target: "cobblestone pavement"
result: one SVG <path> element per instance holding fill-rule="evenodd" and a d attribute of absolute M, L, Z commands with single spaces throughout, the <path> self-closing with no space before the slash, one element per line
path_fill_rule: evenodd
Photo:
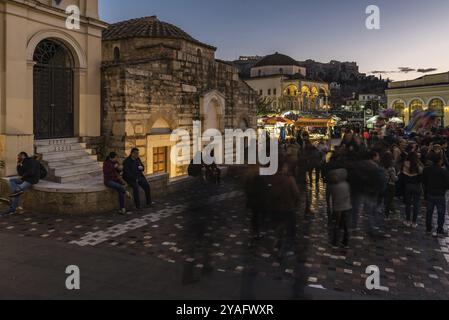
<path fill-rule="evenodd" d="M 154 208 L 124 216 L 112 214 L 85 217 L 79 216 L 57 216 L 25 212 L 12 217 L 0 218 L 0 233 L 14 234 L 23 237 L 43 238 L 66 243 L 76 247 L 91 247 L 117 251 L 134 256 L 153 256 L 169 264 L 178 264 L 184 267 L 184 280 L 187 284 L 200 274 L 210 272 L 243 275 L 257 275 L 258 279 L 268 278 L 291 283 L 299 288 L 306 286 L 332 291 L 384 299 L 449 299 L 449 239 L 437 239 L 426 235 L 424 229 L 424 214 L 421 215 L 420 226 L 415 230 L 404 227 L 399 217 L 388 222 L 377 230 L 378 236 L 368 236 L 367 217 L 361 216 L 361 229 L 352 233 L 349 249 L 333 249 L 329 244 L 323 185 L 308 188 L 311 198 L 311 212 L 306 214 L 304 206 L 299 207 L 297 214 L 298 232 L 296 250 L 289 255 L 280 254 L 275 245 L 277 232 L 269 227 L 264 230 L 264 238 L 256 242 L 252 240 L 250 212 L 245 208 L 245 197 L 236 180 L 228 178 L 219 187 L 211 186 L 207 192 L 207 201 L 201 204 L 205 216 L 198 216 L 190 209 L 189 199 L 198 191 L 193 190 L 169 197 L 157 203 Z M 382 290 L 368 291 L 365 286 L 366 268 L 372 265 L 380 267 Z"/>

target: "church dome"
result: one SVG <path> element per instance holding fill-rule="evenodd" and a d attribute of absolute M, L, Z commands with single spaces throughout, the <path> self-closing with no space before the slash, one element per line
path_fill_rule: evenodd
<path fill-rule="evenodd" d="M 259 67 L 274 66 L 300 66 L 298 62 L 292 58 L 286 55 L 281 54 L 277 52 L 274 54 L 266 56 L 254 65 L 255 68 Z"/>
<path fill-rule="evenodd" d="M 112 40 L 119 40 L 133 38 L 155 38 L 178 39 L 188 41 L 195 44 L 207 47 L 213 49 L 217 49 L 214 47 L 200 42 L 178 27 L 169 23 L 161 21 L 155 16 L 149 16 L 151 17 L 146 17 L 128 20 L 109 25 L 107 29 L 103 31 L 103 40 L 107 41 Z"/>

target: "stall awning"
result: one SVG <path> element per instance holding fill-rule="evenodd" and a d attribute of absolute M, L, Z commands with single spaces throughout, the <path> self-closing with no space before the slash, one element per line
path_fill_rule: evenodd
<path fill-rule="evenodd" d="M 301 118 L 297 121 L 296 121 L 295 125 L 299 127 L 330 127 L 335 126 L 336 122 L 331 119 L 321 119 L 305 118 Z"/>
<path fill-rule="evenodd" d="M 262 121 L 267 125 L 285 124 L 290 125 L 295 123 L 291 120 L 283 117 L 271 117 L 269 118 L 264 118 Z"/>

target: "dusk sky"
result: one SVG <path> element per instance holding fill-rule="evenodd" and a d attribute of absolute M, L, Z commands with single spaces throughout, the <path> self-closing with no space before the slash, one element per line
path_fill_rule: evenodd
<path fill-rule="evenodd" d="M 291 0 L 107 0 L 100 0 L 100 14 L 102 19 L 110 23 L 143 16 L 157 15 L 160 20 L 175 24 L 197 39 L 218 47 L 217 58 L 233 61 L 241 55 L 265 55 L 278 51 L 289 55 L 298 60 L 312 59 L 323 62 L 328 62 L 333 59 L 344 61 L 357 61 L 362 72 L 382 71 L 388 72 L 382 76 L 398 80 L 415 78 L 426 74 L 414 71 L 400 73 L 399 68 L 428 71 L 432 73 L 449 71 L 449 0 L 369 0 L 317 0 L 311 1 Z M 381 30 L 368 30 L 365 26 L 366 15 L 365 10 L 368 5 L 379 5 L 381 12 Z"/>

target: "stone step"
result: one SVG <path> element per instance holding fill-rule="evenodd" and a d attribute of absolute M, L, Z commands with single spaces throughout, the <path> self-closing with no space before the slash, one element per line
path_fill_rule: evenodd
<path fill-rule="evenodd" d="M 57 161 L 47 162 L 48 166 L 52 168 L 53 169 L 61 169 L 85 165 L 98 164 L 97 157 L 93 155 L 90 156 L 82 157 L 75 157 L 71 159 L 66 159 L 62 161 Z"/>
<path fill-rule="evenodd" d="M 80 143 L 78 138 L 69 138 L 65 139 L 53 139 L 36 141 L 35 146 L 36 153 L 42 155 L 42 159 L 48 167 L 49 171 L 47 180 L 55 182 L 59 184 L 84 183 L 88 181 L 102 182 L 102 176 L 103 172 L 101 163 L 97 161 L 97 156 L 93 154 L 93 150 L 87 149 L 85 143 Z"/>
<path fill-rule="evenodd" d="M 92 154 L 92 150 L 90 149 L 81 149 L 79 150 L 70 151 L 56 152 L 52 152 L 44 154 L 43 155 L 43 160 L 47 162 L 50 162 L 60 160 L 62 161 L 71 158 L 78 157 L 91 156 Z"/>
<path fill-rule="evenodd" d="M 42 146 L 57 145 L 72 144 L 77 143 L 79 142 L 79 138 L 75 137 L 76 138 L 72 138 L 54 139 L 36 140 L 35 142 L 35 146 L 37 147 Z"/>
<path fill-rule="evenodd" d="M 93 162 L 97 162 L 97 156 L 95 155 L 88 155 L 84 156 L 75 156 L 66 158 L 61 160 L 59 159 L 47 161 L 44 161 L 50 166 L 48 167 L 57 168 L 79 164 L 84 164 Z"/>
<path fill-rule="evenodd" d="M 74 143 L 72 144 L 56 144 L 52 145 L 38 146 L 35 148 L 37 154 L 40 154 L 44 155 L 48 153 L 61 152 L 65 152 L 79 150 L 87 148 L 85 143 Z"/>
<path fill-rule="evenodd" d="M 92 180 L 92 179 L 96 178 L 100 179 L 102 176 L 102 170 L 96 170 L 98 171 L 85 172 L 87 173 L 70 175 L 62 177 L 56 177 L 56 182 L 64 184 L 67 183 L 84 182 L 88 180 Z"/>
<path fill-rule="evenodd" d="M 97 170 L 102 170 L 100 163 L 90 163 L 86 164 L 82 164 L 74 165 L 66 167 L 52 169 L 55 176 L 60 177 L 64 177 L 71 174 L 81 174 L 86 173 Z"/>

